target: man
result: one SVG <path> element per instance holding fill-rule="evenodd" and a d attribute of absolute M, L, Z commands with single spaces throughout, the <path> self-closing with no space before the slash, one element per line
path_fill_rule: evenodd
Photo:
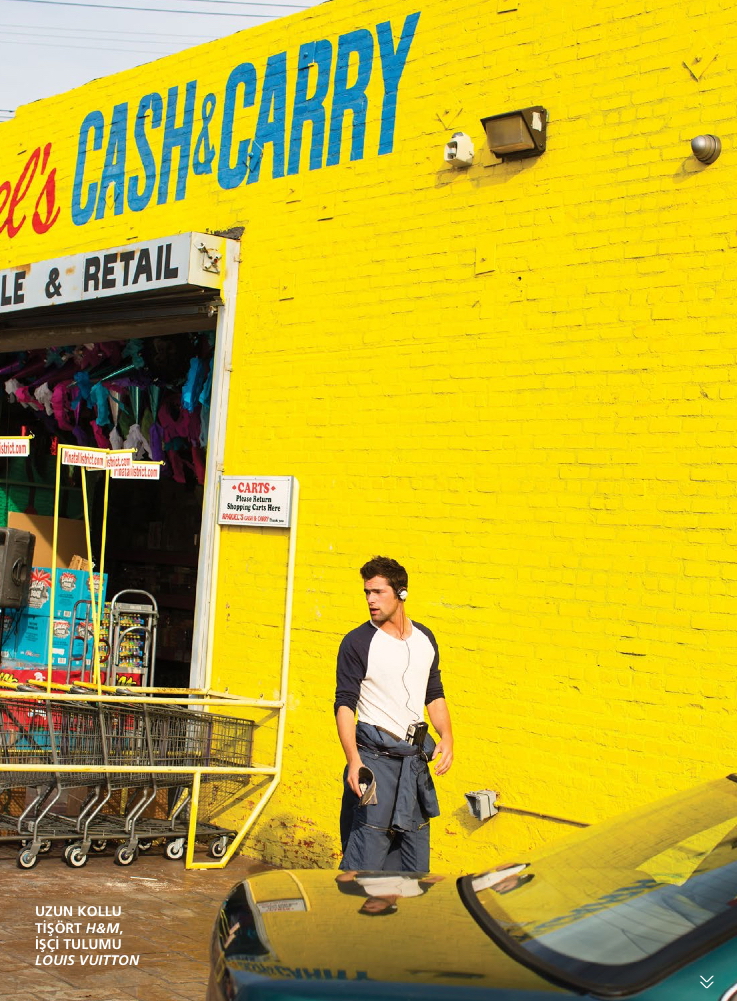
<path fill-rule="evenodd" d="M 360 569 L 371 620 L 344 636 L 338 655 L 335 710 L 338 733 L 347 760 L 341 816 L 342 870 L 355 870 L 427 872 L 429 868 L 429 819 L 440 814 L 427 762 L 436 760 L 435 774 L 445 775 L 454 760 L 451 722 L 440 677 L 438 645 L 429 629 L 406 616 L 404 607 L 408 583 L 407 571 L 395 560 L 378 555 Z M 360 784 L 358 772 L 370 768 L 375 780 L 375 795 Z M 441 740 L 435 745 L 423 720 L 423 706 Z"/>
<path fill-rule="evenodd" d="M 398 899 L 420 896 L 428 892 L 431 887 L 446 878 L 440 875 L 425 875 L 421 873 L 405 874 L 393 874 L 346 871 L 336 877 L 336 884 L 342 893 L 360 896 L 364 899 L 357 913 L 369 916 L 384 916 L 398 912 Z"/>

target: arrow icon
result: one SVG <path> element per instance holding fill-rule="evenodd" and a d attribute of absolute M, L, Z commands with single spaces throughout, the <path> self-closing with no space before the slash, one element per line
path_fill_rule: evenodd
<path fill-rule="evenodd" d="M 700 976 L 700 980 L 701 986 L 708 989 L 712 986 L 714 978 L 713 975 L 708 978 L 704 977 L 705 976 Z"/>

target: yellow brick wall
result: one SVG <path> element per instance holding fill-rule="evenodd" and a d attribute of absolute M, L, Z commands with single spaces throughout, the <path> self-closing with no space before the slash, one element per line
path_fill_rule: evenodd
<path fill-rule="evenodd" d="M 411 574 L 407 612 L 436 631 L 456 731 L 457 763 L 438 784 L 443 816 L 433 824 L 436 868 L 480 868 L 566 830 L 557 824 L 504 814 L 483 827 L 469 818 L 462 793 L 479 788 L 499 789 L 506 805 L 586 822 L 730 770 L 737 616 L 735 355 L 735 76 L 737 16 L 718 0 L 569 5 L 540 0 L 417 3 L 334 2 L 29 107 L 1 129 L 0 180 L 15 171 L 19 152 L 53 135 L 62 207 L 69 205 L 78 125 L 86 113 L 190 80 L 220 95 L 230 67 L 247 58 L 262 72 L 268 55 L 285 50 L 292 70 L 300 44 L 391 21 L 395 41 L 407 14 L 422 12 L 399 90 L 393 153 L 376 155 L 382 86 L 375 52 L 364 159 L 309 171 L 304 140 L 300 174 L 273 180 L 267 150 L 259 183 L 224 192 L 210 176 L 189 177 L 186 199 L 73 226 L 66 215 L 43 239 L 24 229 L 12 242 L 0 233 L 0 266 L 192 229 L 244 226 L 225 473 L 294 474 L 302 485 L 284 780 L 245 847 L 276 863 L 318 864 L 335 859 L 342 756 L 332 725 L 334 661 L 340 637 L 365 617 L 358 566 L 376 552 L 402 560 Z M 284 533 L 225 528 L 221 542 L 214 684 L 272 697 L 278 684 L 286 557 Z M 480 117 L 537 103 L 549 110 L 548 151 L 537 160 L 499 165 L 483 146 Z M 443 145 L 457 128 L 472 135 L 478 155 L 469 171 L 451 171 L 442 160 Z M 689 140 L 704 131 L 720 135 L 725 151 L 714 165 L 702 168 L 690 155 Z"/>

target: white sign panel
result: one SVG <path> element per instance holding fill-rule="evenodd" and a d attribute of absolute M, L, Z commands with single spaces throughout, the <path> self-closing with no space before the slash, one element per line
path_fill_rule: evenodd
<path fill-rule="evenodd" d="M 158 480 L 160 477 L 161 463 L 157 461 L 152 462 L 140 461 L 133 461 L 127 466 L 120 466 L 111 469 L 111 479 L 139 479 Z"/>
<path fill-rule="evenodd" d="M 105 454 L 105 468 L 112 471 L 123 469 L 129 469 L 133 462 L 133 457 L 134 449 L 128 449 L 124 450 L 111 450 Z"/>
<path fill-rule="evenodd" d="M 114 450 L 107 450 L 93 447 L 85 448 L 77 448 L 73 446 L 62 446 L 62 465 L 82 466 L 88 469 L 96 469 L 116 471 L 130 468 L 133 462 L 132 458 L 134 449 Z"/>
<path fill-rule="evenodd" d="M 29 309 L 177 286 L 194 285 L 216 288 L 220 285 L 220 264 L 224 240 L 193 232 L 104 250 L 53 259 L 0 271 L 0 314 Z"/>
<path fill-rule="evenodd" d="M 61 461 L 63 465 L 78 466 L 82 466 L 89 469 L 106 469 L 106 451 L 89 448 L 84 448 L 64 447 Z"/>
<path fill-rule="evenodd" d="M 14 437 L 0 437 L 0 457 L 27 457 L 30 453 L 30 437 L 24 436 L 16 436 Z"/>
<path fill-rule="evenodd" d="M 286 898 L 284 899 L 258 902 L 256 905 L 261 914 L 268 913 L 292 911 L 306 911 L 306 905 L 304 900 L 300 898 Z"/>
<path fill-rule="evenodd" d="M 287 476 L 221 476 L 218 523 L 222 525 L 242 525 L 262 527 L 289 527 L 291 519 L 291 501 L 293 477 Z"/>

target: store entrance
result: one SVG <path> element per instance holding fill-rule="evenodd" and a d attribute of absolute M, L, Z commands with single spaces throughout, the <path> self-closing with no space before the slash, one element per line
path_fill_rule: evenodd
<path fill-rule="evenodd" d="M 33 434 L 29 457 L 0 459 L 0 524 L 32 531 L 37 537 L 33 571 L 37 585 L 28 609 L 5 614 L 2 649 L 2 671 L 19 677 L 48 662 L 48 645 L 31 643 L 28 622 L 40 635 L 42 628 L 31 620 L 43 610 L 45 572 L 50 568 L 57 451 L 59 443 L 96 448 L 136 448 L 134 459 L 161 462 L 159 479 L 110 479 L 107 514 L 104 520 L 105 472 L 86 472 L 93 561 L 96 571 L 104 563 L 106 608 L 101 633 L 116 649 L 108 649 L 118 667 L 113 683 L 140 684 L 142 655 L 151 669 L 147 683 L 162 687 L 188 687 L 190 683 L 215 343 L 214 319 L 211 329 L 147 337 L 138 325 L 135 337 L 32 349 L 0 355 L 0 437 Z M 60 529 L 55 562 L 70 588 L 85 577 L 79 563 L 87 558 L 81 469 L 63 465 L 59 501 Z M 54 669 L 74 680 L 80 665 L 81 635 L 86 629 L 71 600 L 54 605 Z M 144 651 L 145 628 L 153 624 L 145 610 L 131 610 L 126 606 L 147 603 L 140 592 L 151 596 L 155 628 L 155 647 Z M 116 600 L 122 611 L 115 631 Z"/>

